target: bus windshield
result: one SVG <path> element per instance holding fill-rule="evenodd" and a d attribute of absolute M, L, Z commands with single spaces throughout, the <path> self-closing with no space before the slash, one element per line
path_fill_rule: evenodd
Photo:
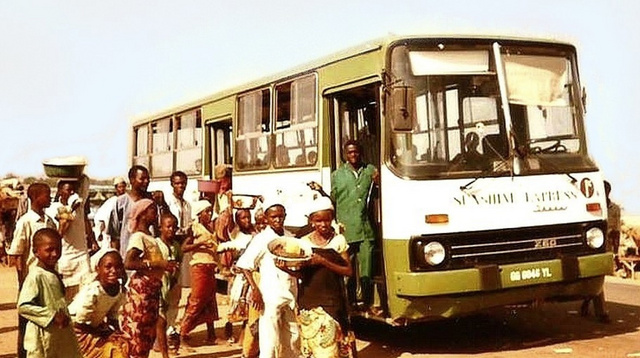
<path fill-rule="evenodd" d="M 501 176 L 513 173 L 514 156 L 522 163 L 519 175 L 595 170 L 595 165 L 587 156 L 583 125 L 583 111 L 575 63 L 575 49 L 562 45 L 543 45 L 513 42 L 501 44 L 498 62 L 491 43 L 457 43 L 453 42 L 411 43 L 394 46 L 390 58 L 390 77 L 387 86 L 387 117 L 391 121 L 389 160 L 392 166 L 400 175 L 413 178 Z M 504 75 L 501 83 L 498 66 L 502 66 Z M 508 109 L 503 108 L 503 99 L 508 100 Z"/>

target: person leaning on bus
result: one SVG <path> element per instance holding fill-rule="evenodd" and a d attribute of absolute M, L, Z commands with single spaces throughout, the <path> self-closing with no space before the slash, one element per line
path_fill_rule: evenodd
<path fill-rule="evenodd" d="M 363 163 L 361 156 L 361 146 L 356 140 L 349 140 L 343 145 L 343 150 L 345 162 L 331 174 L 331 196 L 336 207 L 336 218 L 338 222 L 344 225 L 345 229 L 344 235 L 350 247 L 349 251 L 352 262 L 356 261 L 357 265 L 352 264 L 352 267 L 357 267 L 355 276 L 360 280 L 349 280 L 348 289 L 350 301 L 355 302 L 354 298 L 368 306 L 372 303 L 373 292 L 372 279 L 373 264 L 372 260 L 375 241 L 375 234 L 369 218 L 369 204 L 372 191 L 379 182 L 379 172 L 373 165 Z M 360 285 L 361 297 L 356 297 L 357 285 Z"/>

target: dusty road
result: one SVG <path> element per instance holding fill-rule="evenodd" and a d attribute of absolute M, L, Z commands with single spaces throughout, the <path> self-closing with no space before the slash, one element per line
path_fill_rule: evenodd
<path fill-rule="evenodd" d="M 361 325 L 358 330 L 360 339 L 371 343 L 360 350 L 360 357 L 379 357 L 383 358 L 402 357 L 503 357 L 640 357 L 640 281 L 624 281 L 609 276 L 605 287 L 608 302 L 607 307 L 613 320 L 611 324 L 598 323 L 593 316 L 585 318 L 578 314 L 579 302 L 550 303 L 534 308 L 500 309 L 486 314 L 455 320 L 425 324 L 404 329 L 393 329 L 379 325 Z"/>
<path fill-rule="evenodd" d="M 359 358 L 426 357 L 597 357 L 640 357 L 640 280 L 624 280 L 608 276 L 606 284 L 608 307 L 613 323 L 606 325 L 597 322 L 593 317 L 583 318 L 578 313 L 579 302 L 548 304 L 535 308 L 523 308 L 501 309 L 472 317 L 412 326 L 408 328 L 392 328 L 385 325 L 369 322 L 355 322 L 358 338 Z M 17 296 L 15 273 L 12 268 L 0 267 L 0 358 L 15 357 L 16 321 L 15 301 Z M 216 346 L 204 345 L 205 334 L 200 327 L 193 335 L 195 351 L 181 356 L 197 358 L 210 357 L 240 357 L 240 348 L 237 344 L 229 345 L 221 338 Z M 218 336 L 222 338 L 222 321 L 217 321 Z M 151 358 L 161 357 L 158 353 L 152 352 Z M 221 305 L 222 312 L 227 307 Z M 239 325 L 234 329 L 239 332 Z"/>

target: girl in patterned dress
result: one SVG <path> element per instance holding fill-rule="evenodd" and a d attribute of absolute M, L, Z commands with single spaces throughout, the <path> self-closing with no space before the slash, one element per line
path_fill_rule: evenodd
<path fill-rule="evenodd" d="M 175 272 L 178 263 L 164 259 L 155 239 L 151 234 L 150 228 L 157 220 L 157 211 L 155 203 L 150 199 L 145 198 L 134 202 L 130 217 L 130 231 L 133 232 L 129 240 L 125 261 L 125 269 L 135 271 L 130 277 L 126 302 L 123 309 L 123 315 L 122 330 L 129 339 L 131 344 L 129 356 L 136 358 L 148 356 L 156 337 L 156 327 L 159 311 L 159 306 L 163 275 L 166 271 Z"/>
<path fill-rule="evenodd" d="M 334 217 L 333 205 L 328 197 L 319 197 L 312 202 L 308 220 L 315 231 L 301 238 L 304 244 L 310 245 L 314 251 L 307 265 L 301 269 L 298 297 L 301 344 L 301 351 L 304 357 L 318 357 L 335 358 L 348 356 L 349 352 L 347 341 L 343 332 L 347 332 L 347 317 L 344 284 L 344 276 L 352 276 L 352 270 L 348 256 L 348 245 L 344 236 L 335 232 L 332 224 Z"/>

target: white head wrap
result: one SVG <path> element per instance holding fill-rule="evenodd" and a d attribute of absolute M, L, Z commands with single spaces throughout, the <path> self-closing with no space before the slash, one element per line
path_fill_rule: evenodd
<path fill-rule="evenodd" d="M 123 177 L 121 176 L 119 176 L 115 178 L 114 177 L 113 184 L 115 186 L 121 183 L 127 184 L 127 180 Z"/>
<path fill-rule="evenodd" d="M 307 216 L 311 216 L 314 213 L 319 211 L 330 210 L 334 210 L 334 207 L 332 201 L 327 197 L 323 196 L 319 196 L 319 197 L 311 201 L 308 206 L 308 212 Z"/>
<path fill-rule="evenodd" d="M 210 202 L 207 200 L 198 200 L 192 204 L 192 209 L 191 207 L 192 215 L 193 220 L 197 220 L 199 214 L 204 211 L 208 208 L 212 206 Z"/>
<path fill-rule="evenodd" d="M 92 255 L 90 260 L 93 271 L 97 271 L 97 268 L 100 261 L 105 255 L 111 252 L 115 252 L 119 255 L 118 251 L 112 248 L 108 248 L 104 249 L 101 249 L 98 251 L 93 255 Z"/>
<path fill-rule="evenodd" d="M 278 205 L 285 207 L 284 204 L 281 199 L 278 195 L 274 195 L 276 196 L 272 196 L 266 197 L 264 201 L 261 206 L 263 210 L 263 212 L 266 212 L 270 207 Z"/>

